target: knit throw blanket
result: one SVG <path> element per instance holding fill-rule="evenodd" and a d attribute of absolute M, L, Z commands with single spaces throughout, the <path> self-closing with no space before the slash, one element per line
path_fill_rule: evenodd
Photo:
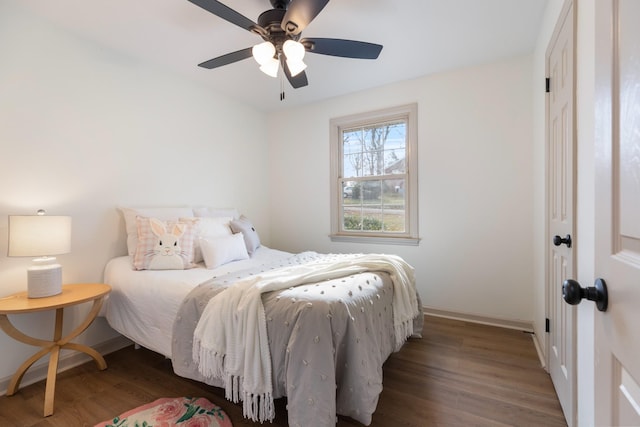
<path fill-rule="evenodd" d="M 369 271 L 384 272 L 388 273 L 393 284 L 394 293 L 392 303 L 397 352 L 408 336 L 413 335 L 413 318 L 419 314 L 413 268 L 399 257 L 392 255 L 370 254 L 332 254 L 323 256 L 306 264 L 283 268 L 244 279 L 231 286 L 209 301 L 195 329 L 193 345 L 193 358 L 201 374 L 207 377 L 221 378 L 224 382 L 226 398 L 236 403 L 242 400 L 244 417 L 263 422 L 275 418 L 271 378 L 271 358 L 269 350 L 265 314 L 260 294 L 300 285 L 338 278 Z"/>

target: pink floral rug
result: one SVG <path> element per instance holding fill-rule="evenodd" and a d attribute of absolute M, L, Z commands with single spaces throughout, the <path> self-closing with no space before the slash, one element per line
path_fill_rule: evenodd
<path fill-rule="evenodd" d="M 133 409 L 102 423 L 96 425 L 95 427 L 168 427 L 174 426 L 185 427 L 232 427 L 232 423 L 226 413 L 220 408 L 204 398 L 195 398 L 180 397 L 176 398 L 162 398 L 150 403 Z"/>

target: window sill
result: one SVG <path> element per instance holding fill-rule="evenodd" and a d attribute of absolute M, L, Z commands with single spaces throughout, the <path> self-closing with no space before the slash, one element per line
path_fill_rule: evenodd
<path fill-rule="evenodd" d="M 388 244 L 412 246 L 418 246 L 421 239 L 420 238 L 406 237 L 394 237 L 372 236 L 361 236 L 349 235 L 333 234 L 329 236 L 332 242 L 364 243 L 371 244 Z"/>

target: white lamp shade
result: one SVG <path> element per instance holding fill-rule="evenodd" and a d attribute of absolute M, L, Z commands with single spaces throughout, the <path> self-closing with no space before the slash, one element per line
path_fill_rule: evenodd
<path fill-rule="evenodd" d="M 272 77 L 276 78 L 277 76 L 278 71 L 279 67 L 279 62 L 277 59 L 273 58 L 271 60 L 266 62 L 262 65 L 260 66 L 260 70 L 264 73 Z"/>
<path fill-rule="evenodd" d="M 271 60 L 274 59 L 275 51 L 276 53 L 275 46 L 270 42 L 266 41 L 264 42 L 253 46 L 252 50 L 252 54 L 254 58 L 259 65 L 264 65 Z"/>
<path fill-rule="evenodd" d="M 305 50 L 304 46 L 300 43 L 296 41 L 292 40 L 286 40 L 283 45 L 283 51 L 287 59 L 293 61 L 302 61 L 305 54 Z"/>
<path fill-rule="evenodd" d="M 33 257 L 48 256 L 69 253 L 71 248 L 71 216 L 28 215 L 24 216 L 20 215 L 9 216 L 9 244 L 8 255 L 14 257 L 30 256 Z"/>

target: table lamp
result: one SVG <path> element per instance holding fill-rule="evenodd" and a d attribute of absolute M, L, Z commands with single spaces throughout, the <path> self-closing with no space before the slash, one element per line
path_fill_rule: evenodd
<path fill-rule="evenodd" d="M 71 244 L 71 216 L 51 216 L 45 215 L 45 210 L 39 210 L 37 215 L 9 215 L 9 242 L 8 257 L 36 257 L 27 271 L 28 281 L 28 298 L 35 298 L 45 297 L 60 294 L 62 290 L 62 268 L 53 255 L 69 253 Z"/>

